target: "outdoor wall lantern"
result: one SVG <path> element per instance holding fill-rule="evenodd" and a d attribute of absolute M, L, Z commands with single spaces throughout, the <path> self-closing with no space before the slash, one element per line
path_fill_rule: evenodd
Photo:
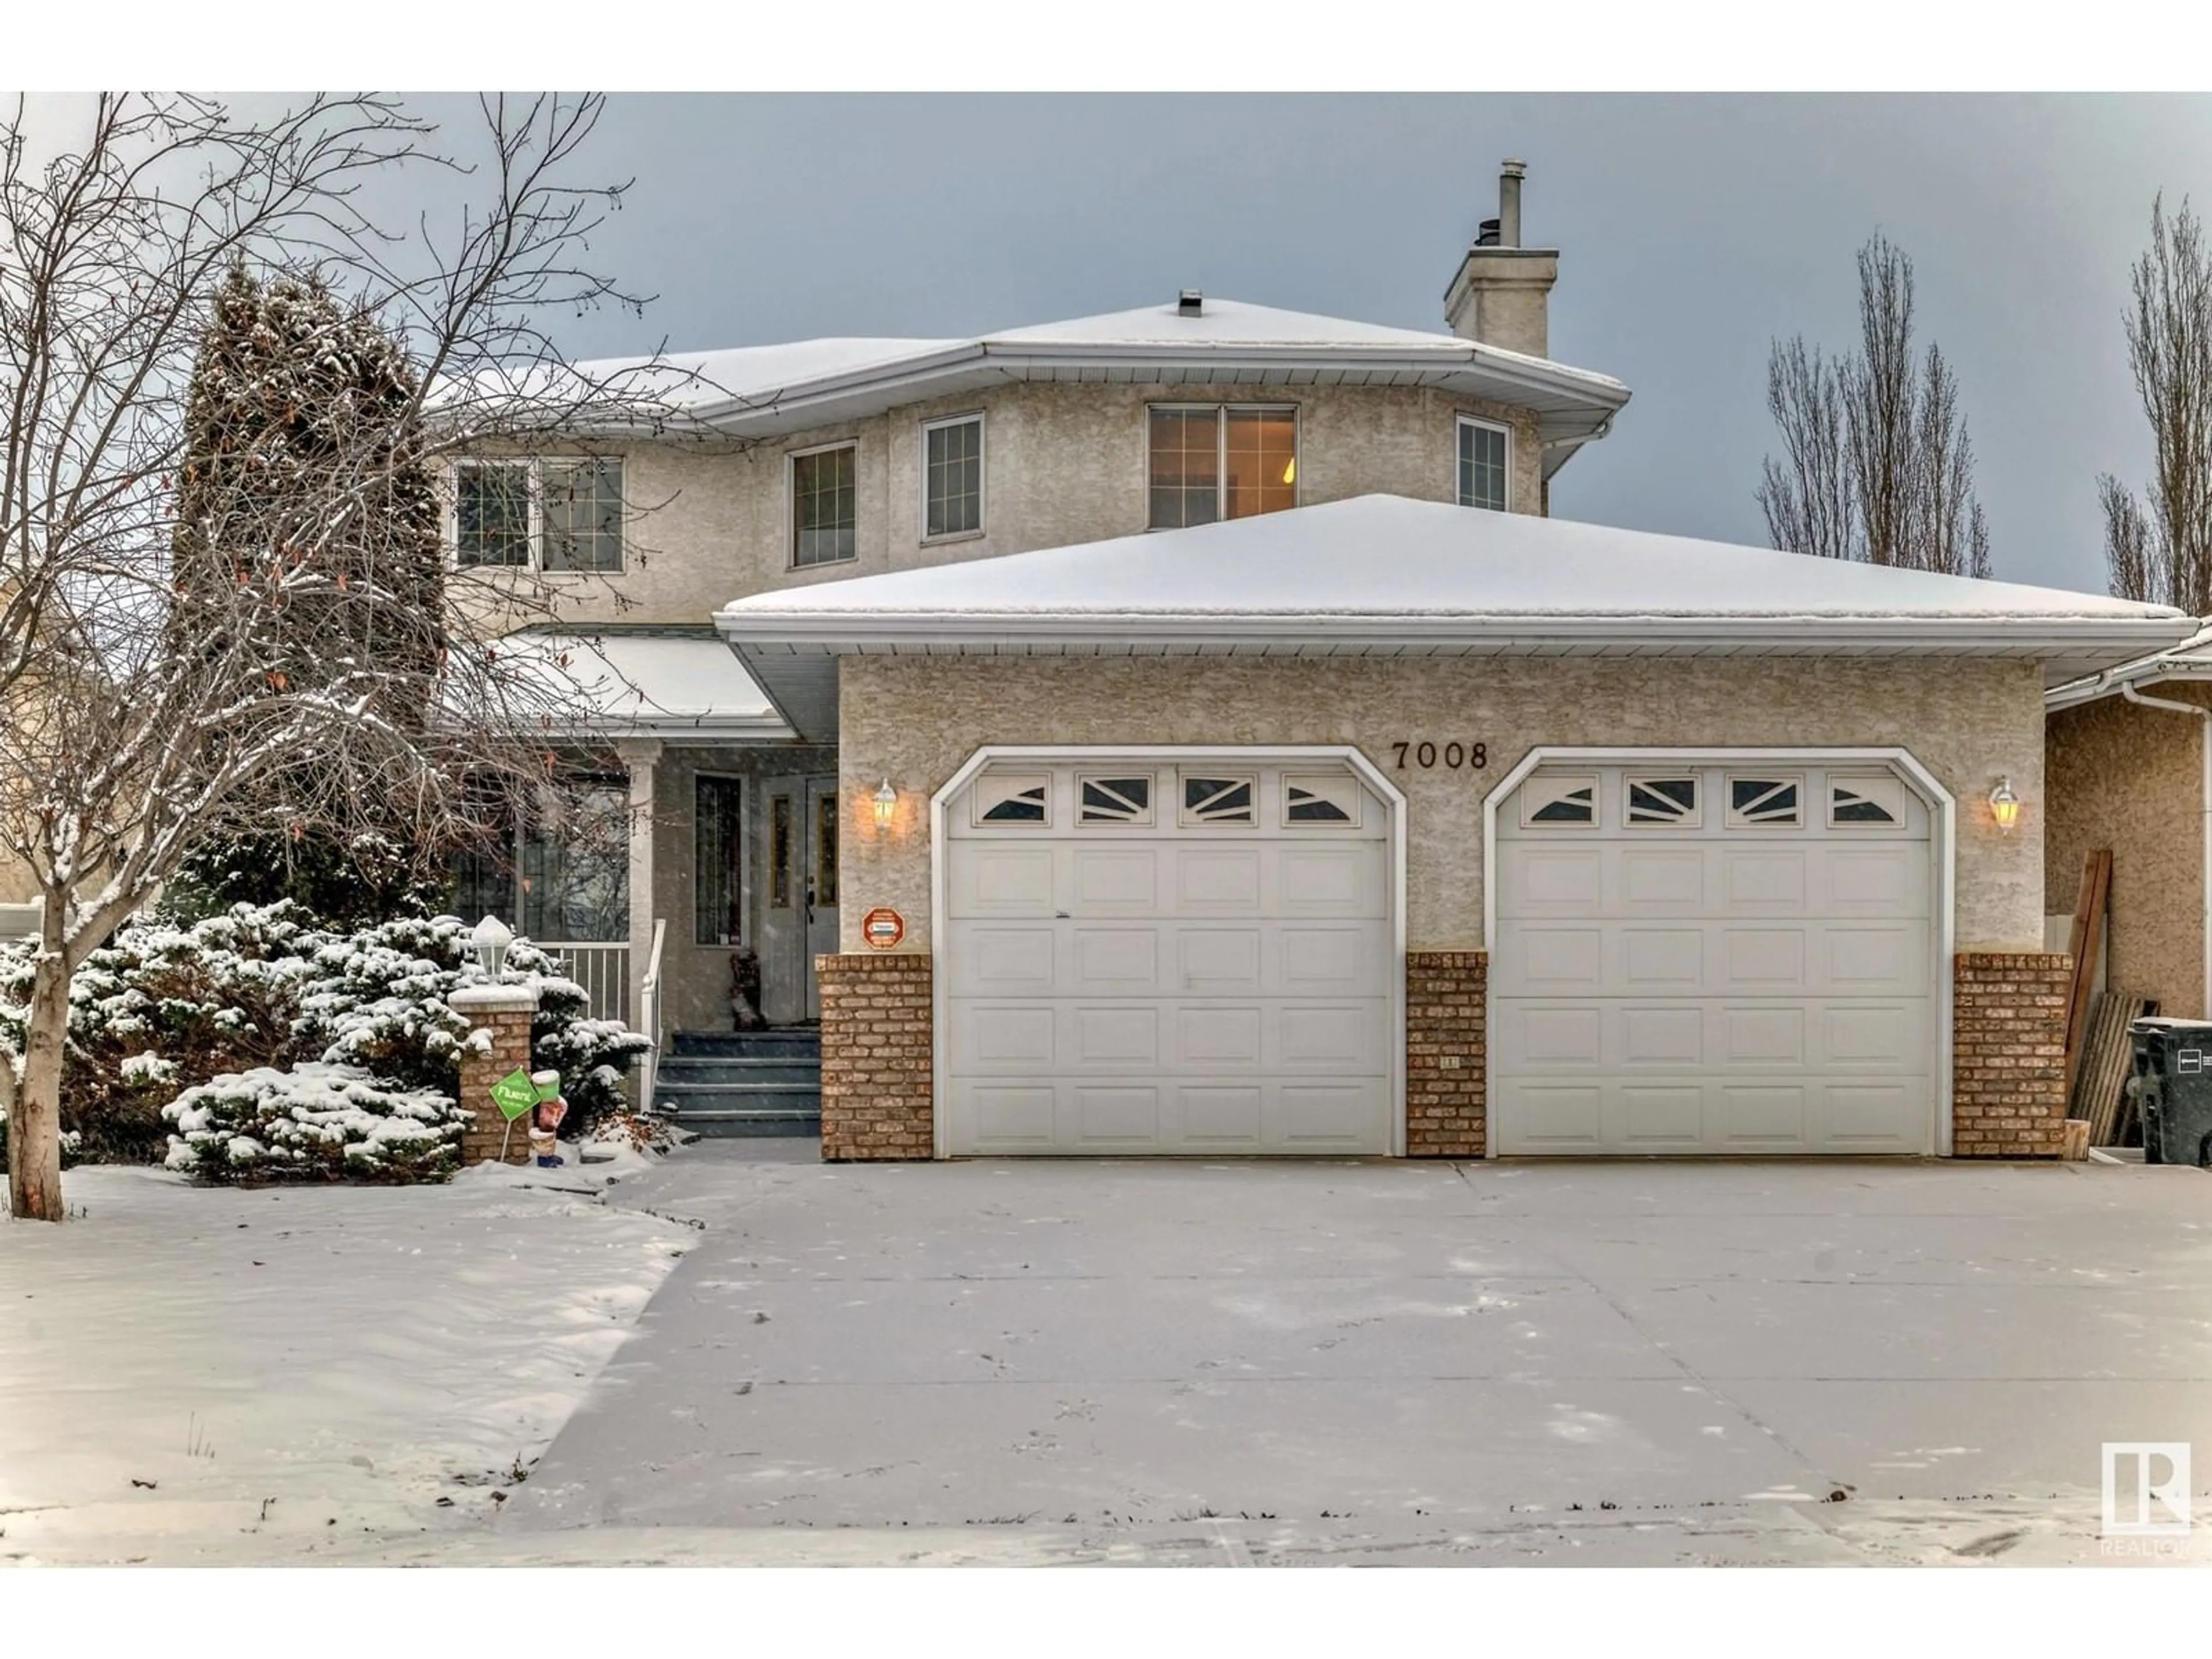
<path fill-rule="evenodd" d="M 897 803 L 897 793 L 886 777 L 872 796 L 874 823 L 879 831 L 889 830 L 892 823 Z"/>
<path fill-rule="evenodd" d="M 1990 803 L 1994 819 L 2002 834 L 2010 835 L 2018 823 L 2021 808 L 2021 799 L 2013 788 L 2008 775 L 2001 778 L 1990 793 Z"/>
<path fill-rule="evenodd" d="M 473 929 L 471 939 L 480 963 L 489 977 L 495 981 L 499 977 L 514 937 L 512 931 L 494 916 L 487 914 Z"/>

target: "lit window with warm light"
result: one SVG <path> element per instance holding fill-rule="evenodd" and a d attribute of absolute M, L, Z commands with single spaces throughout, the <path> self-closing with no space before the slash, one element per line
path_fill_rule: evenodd
<path fill-rule="evenodd" d="M 1149 410 L 1150 528 L 1177 528 L 1287 509 L 1297 505 L 1297 412 L 1293 408 L 1237 405 L 1155 405 Z"/>
<path fill-rule="evenodd" d="M 1461 505 L 1504 512 L 1508 507 L 1510 446 L 1510 430 L 1498 424 L 1463 416 L 1457 422 L 1457 499 Z"/>

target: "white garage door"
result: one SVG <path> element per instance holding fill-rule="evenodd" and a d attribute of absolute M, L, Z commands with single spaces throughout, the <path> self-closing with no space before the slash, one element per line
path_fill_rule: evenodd
<path fill-rule="evenodd" d="M 1171 764 L 1083 763 L 990 766 L 946 805 L 945 906 L 939 961 L 945 978 L 945 1117 L 947 1150 L 955 1154 L 1385 1153 L 1390 1151 L 1396 1027 L 1389 809 L 1342 764 Z"/>
<path fill-rule="evenodd" d="M 1540 768 L 1497 809 L 1492 1068 L 1498 1150 L 1505 1153 L 1923 1153 L 1935 1149 L 1932 866 L 1929 809 L 1890 771 L 1765 763 L 1756 765 Z"/>

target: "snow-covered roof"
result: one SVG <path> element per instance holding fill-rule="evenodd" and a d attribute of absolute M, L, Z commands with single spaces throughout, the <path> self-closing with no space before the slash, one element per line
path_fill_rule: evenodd
<path fill-rule="evenodd" d="M 2178 611 L 2096 595 L 1829 560 L 1764 549 L 1373 495 L 1246 520 L 757 594 L 724 606 L 715 623 L 797 730 L 820 725 L 823 666 L 836 654 L 861 652 L 1127 653 L 1133 649 L 1267 654 L 1992 654 L 2039 659 L 2055 679 L 2173 645 L 2197 625 Z"/>
<path fill-rule="evenodd" d="M 2212 679 L 2212 622 L 2202 622 L 2195 632 L 2175 645 L 2052 687 L 2045 694 L 2045 710 L 2053 711 L 2121 694 L 2127 686 L 2148 684 L 2163 681 Z"/>
<path fill-rule="evenodd" d="M 559 704 L 584 704 L 589 711 L 574 722 L 573 734 L 606 737 L 785 738 L 793 735 L 764 692 L 711 629 L 627 626 L 567 632 L 531 630 L 507 636 L 501 647 L 542 672 Z"/>
<path fill-rule="evenodd" d="M 598 360 L 576 366 L 589 382 L 619 384 L 641 398 L 650 394 L 690 419 L 733 435 L 769 436 L 853 418 L 909 402 L 1023 380 L 1185 384 L 1358 385 L 1425 386 L 1532 410 L 1547 444 L 1542 465 L 1547 477 L 1577 445 L 1600 435 L 1631 393 L 1612 377 L 1457 337 L 1207 297 L 1194 316 L 1171 303 L 954 339 L 839 337 L 651 357 Z"/>

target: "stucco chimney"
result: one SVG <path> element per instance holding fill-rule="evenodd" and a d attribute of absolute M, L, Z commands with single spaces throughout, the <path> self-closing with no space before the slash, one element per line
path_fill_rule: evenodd
<path fill-rule="evenodd" d="M 1547 356 L 1547 295 L 1558 276 L 1558 251 L 1522 247 L 1522 190 L 1526 162 L 1509 158 L 1501 167 L 1498 218 L 1484 222 L 1445 295 L 1445 315 L 1452 331 L 1462 337 L 1540 357 Z"/>

